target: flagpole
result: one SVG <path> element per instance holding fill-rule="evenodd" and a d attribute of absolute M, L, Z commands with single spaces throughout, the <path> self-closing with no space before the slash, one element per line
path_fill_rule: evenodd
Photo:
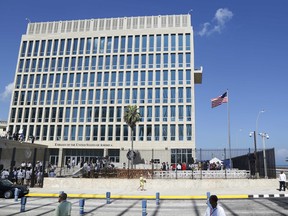
<path fill-rule="evenodd" d="M 229 99 L 230 101 L 229 97 L 228 88 L 227 90 L 227 100 L 228 98 L 227 105 L 227 119 L 228 123 L 227 121 L 228 125 L 228 140 L 229 150 L 229 154 L 230 168 L 234 168 L 233 167 L 231 156 L 231 143 L 230 128 L 230 112 Z"/>

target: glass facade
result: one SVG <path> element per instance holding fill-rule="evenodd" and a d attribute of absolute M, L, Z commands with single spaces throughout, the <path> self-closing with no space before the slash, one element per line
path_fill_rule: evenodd
<path fill-rule="evenodd" d="M 126 105 L 138 105 L 142 120 L 137 124 L 135 142 L 150 142 L 157 147 L 157 142 L 162 143 L 166 146 L 172 147 L 171 140 L 176 143 L 172 146 L 181 148 L 181 142 L 189 141 L 191 148 L 195 148 L 194 127 L 195 129 L 194 106 L 194 75 L 193 34 L 191 26 L 185 32 L 181 28 L 163 32 L 155 29 L 143 29 L 137 33 L 116 33 L 107 31 L 104 36 L 96 33 L 92 36 L 88 31 L 86 36 L 77 37 L 73 32 L 64 35 L 60 34 L 52 37 L 48 34 L 39 35 L 40 40 L 34 35 L 33 39 L 28 35 L 22 39 L 19 56 L 9 122 L 9 130 L 14 132 L 19 128 L 27 128 L 25 136 L 34 135 L 37 141 L 85 141 L 114 142 L 114 147 L 124 141 L 130 141 L 130 132 L 123 118 Z M 35 128 L 34 122 L 38 124 Z"/>

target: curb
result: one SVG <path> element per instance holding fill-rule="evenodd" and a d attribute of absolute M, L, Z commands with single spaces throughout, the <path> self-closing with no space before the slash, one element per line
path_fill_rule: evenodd
<path fill-rule="evenodd" d="M 263 194 L 251 195 L 239 194 L 237 195 L 219 195 L 217 196 L 221 199 L 248 199 L 267 198 L 275 198 L 288 197 L 288 194 Z M 160 195 L 160 199 L 165 200 L 193 200 L 200 199 L 204 200 L 207 199 L 207 195 L 200 195 L 190 196 L 184 195 L 186 196 L 176 195 Z M 111 195 L 110 199 L 141 199 L 154 200 L 156 199 L 156 195 Z M 97 199 L 106 199 L 106 195 L 104 194 L 67 194 L 69 198 L 78 198 Z M 30 193 L 25 197 L 57 197 L 60 195 L 57 193 Z"/>

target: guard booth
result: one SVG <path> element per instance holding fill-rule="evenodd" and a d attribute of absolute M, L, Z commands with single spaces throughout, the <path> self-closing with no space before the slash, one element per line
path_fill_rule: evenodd
<path fill-rule="evenodd" d="M 34 144 L 27 142 L 21 142 L 14 140 L 0 139 L 0 173 L 4 169 L 8 169 L 9 173 L 13 171 L 14 168 L 19 168 L 23 162 L 27 163 L 31 163 L 33 168 L 32 170 L 31 183 L 30 187 L 35 187 L 36 179 L 39 187 L 43 187 L 43 178 L 45 173 L 47 148 L 49 148 L 46 145 Z M 39 183 L 39 178 L 37 179 L 37 170 L 40 172 L 41 179 Z M 36 166 L 38 169 L 35 169 Z"/>

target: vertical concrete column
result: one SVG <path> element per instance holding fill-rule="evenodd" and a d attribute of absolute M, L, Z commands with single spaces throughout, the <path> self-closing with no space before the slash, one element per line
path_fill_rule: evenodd
<path fill-rule="evenodd" d="M 60 170 L 60 177 L 62 173 L 62 168 L 63 154 L 63 148 L 59 148 L 58 158 L 58 162 L 57 166 Z"/>

